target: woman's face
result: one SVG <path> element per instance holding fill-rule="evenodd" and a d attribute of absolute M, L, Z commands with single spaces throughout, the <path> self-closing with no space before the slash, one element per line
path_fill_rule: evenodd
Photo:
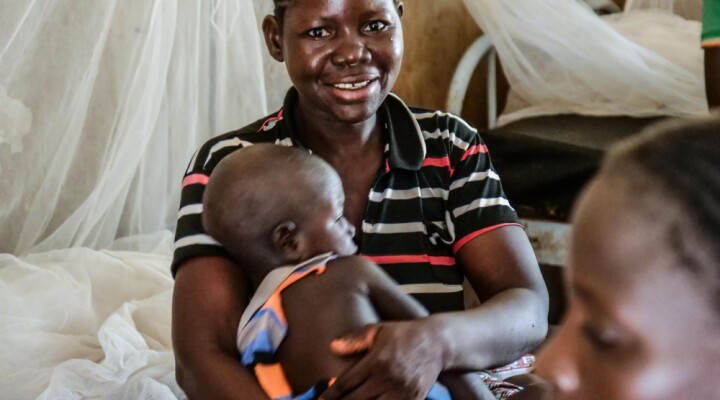
<path fill-rule="evenodd" d="M 553 399 L 610 399 L 617 400 L 704 399 L 717 398 L 717 380 L 720 373 L 720 331 L 717 314 L 711 307 L 708 293 L 697 280 L 684 271 L 668 240 L 666 224 L 673 208 L 659 200 L 648 203 L 629 196 L 616 181 L 605 178 L 593 183 L 581 199 L 574 221 L 568 272 L 570 307 L 565 322 L 539 357 L 537 373 L 552 383 L 556 392 Z"/>
<path fill-rule="evenodd" d="M 318 113 L 310 116 L 338 122 L 353 123 L 365 121 L 374 115 L 393 85 L 400 68 L 403 51 L 402 30 L 398 11 L 393 0 L 295 0 L 287 7 L 282 23 L 282 28 L 277 27 L 276 46 L 272 45 L 272 30 L 266 32 L 271 53 L 277 59 L 285 62 L 290 78 L 300 95 L 300 105 L 305 113 Z"/>

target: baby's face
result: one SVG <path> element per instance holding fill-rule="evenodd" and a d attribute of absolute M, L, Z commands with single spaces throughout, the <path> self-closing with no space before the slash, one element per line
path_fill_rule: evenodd
<path fill-rule="evenodd" d="M 344 193 L 339 178 L 331 188 L 331 195 L 329 199 L 321 201 L 315 209 L 314 214 L 308 218 L 301 228 L 304 234 L 309 238 L 310 244 L 310 255 L 315 255 L 327 252 L 332 252 L 338 255 L 352 255 L 358 250 L 353 240 L 355 229 L 353 225 L 348 222 L 344 215 Z"/>
<path fill-rule="evenodd" d="M 720 372 L 720 331 L 717 314 L 711 307 L 707 293 L 695 279 L 678 265 L 679 261 L 670 247 L 662 218 L 647 218 L 663 211 L 661 202 L 639 212 L 637 202 L 612 183 L 603 179 L 593 183 L 580 202 L 574 222 L 572 243 L 568 265 L 569 311 L 563 325 L 539 357 L 538 374 L 551 382 L 556 390 L 555 399 L 584 399 L 643 400 L 716 398 L 717 377 Z"/>

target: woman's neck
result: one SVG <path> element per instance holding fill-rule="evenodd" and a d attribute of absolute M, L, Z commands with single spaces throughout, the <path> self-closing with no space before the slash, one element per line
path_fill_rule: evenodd
<path fill-rule="evenodd" d="M 296 124 L 298 136 L 303 145 L 322 157 L 328 159 L 338 157 L 343 157 L 362 154 L 368 151 L 375 151 L 382 140 L 382 121 L 375 113 L 370 119 L 356 123 L 348 123 L 321 118 L 316 118 L 302 111 L 301 107 L 297 107 L 293 116 Z"/>

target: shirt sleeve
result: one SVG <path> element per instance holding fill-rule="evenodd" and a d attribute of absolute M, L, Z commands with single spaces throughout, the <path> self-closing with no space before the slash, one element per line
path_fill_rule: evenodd
<path fill-rule="evenodd" d="M 704 48 L 720 47 L 720 0 L 705 0 L 703 4 L 703 14 L 702 29 L 701 46 Z"/>
<path fill-rule="evenodd" d="M 448 193 L 448 213 L 454 232 L 453 252 L 456 252 L 469 241 L 478 236 L 499 227 L 510 225 L 519 225 L 517 214 L 510 204 L 502 188 L 500 178 L 492 165 L 488 149 L 478 133 L 463 121 L 458 120 L 456 127 L 457 131 L 451 154 L 453 162 Z"/>
<path fill-rule="evenodd" d="M 213 157 L 213 146 L 209 143 L 198 150 L 191 160 L 190 164 L 182 181 L 181 197 L 176 229 L 174 254 L 171 269 L 174 277 L 178 267 L 187 260 L 198 256 L 217 256 L 230 257 L 229 253 L 225 250 L 221 244 L 205 232 L 202 222 L 202 216 L 203 208 L 202 199 L 212 168 L 218 161 L 214 160 L 210 162 Z"/>

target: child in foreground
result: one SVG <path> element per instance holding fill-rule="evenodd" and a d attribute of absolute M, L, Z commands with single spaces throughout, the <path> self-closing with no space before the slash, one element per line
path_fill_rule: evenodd
<path fill-rule="evenodd" d="M 236 339 L 243 365 L 254 367 L 256 377 L 268 396 L 273 399 L 297 398 L 308 399 L 318 398 L 339 374 L 354 364 L 362 355 L 341 357 L 330 352 L 331 341 L 343 334 L 383 320 L 404 320 L 424 317 L 429 314 L 419 303 L 405 293 L 376 265 L 360 257 L 351 256 L 358 249 L 353 241 L 354 229 L 343 216 L 344 198 L 341 180 L 329 164 L 302 149 L 258 143 L 224 158 L 215 169 L 203 197 L 203 224 L 210 235 L 220 241 L 236 259 L 240 259 L 256 293 L 241 320 Z M 440 378 L 447 388 L 437 383 L 427 395 L 428 399 L 495 399 L 475 374 L 458 373 L 442 373 Z"/>
<path fill-rule="evenodd" d="M 564 324 L 539 357 L 537 373 L 552 383 L 555 393 L 553 399 L 673 400 L 682 399 L 720 399 L 717 377 L 720 373 L 720 119 L 705 121 L 664 124 L 613 148 L 598 175 L 582 196 L 574 216 L 568 271 L 570 308 Z"/>

